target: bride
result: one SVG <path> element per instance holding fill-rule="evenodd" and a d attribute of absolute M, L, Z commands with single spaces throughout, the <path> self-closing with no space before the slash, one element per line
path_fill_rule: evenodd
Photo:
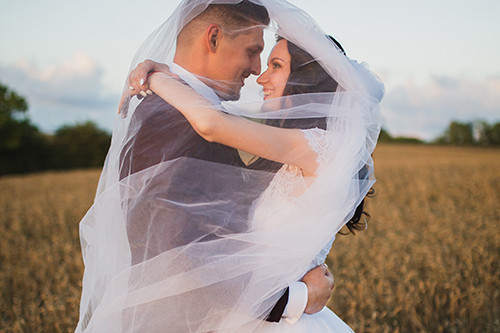
<path fill-rule="evenodd" d="M 380 128 L 378 104 L 383 88 L 375 76 L 364 67 L 348 59 L 307 14 L 285 1 L 254 1 L 266 7 L 272 20 L 271 27 L 281 36 L 269 57 L 268 70 L 257 79 L 264 89 L 264 101 L 227 102 L 217 105 L 192 90 L 167 72 L 154 73 L 149 77 L 151 89 L 182 113 L 199 135 L 208 141 L 224 144 L 284 164 L 276 174 L 185 157 L 164 161 L 123 178 L 115 172 L 122 167 L 120 156 L 128 147 L 133 117 L 118 121 L 94 205 L 81 224 L 82 247 L 86 267 L 79 329 L 91 331 L 254 332 L 349 332 L 350 328 L 327 308 L 313 315 L 304 315 L 295 325 L 267 323 L 263 320 L 285 287 L 301 278 L 308 270 L 324 261 L 336 233 L 347 223 L 355 228 L 362 208 L 362 202 L 374 182 L 371 156 Z M 192 223 L 193 239 L 168 248 L 142 261 L 133 261 L 133 249 L 126 234 L 131 211 L 138 220 L 150 215 L 160 216 L 171 209 L 196 213 L 210 219 L 211 225 Z M 174 39 L 163 40 L 162 34 L 175 31 L 206 7 L 207 1 L 188 1 L 188 12 L 177 12 L 170 21 L 155 34 L 158 43 L 144 46 L 142 50 L 158 52 Z M 203 179 L 203 187 L 197 187 L 197 201 L 193 201 L 183 179 L 187 176 L 192 180 Z M 179 230 L 165 230 L 144 242 L 161 242 L 166 235 L 175 242 Z M 267 125 L 247 120 L 241 116 L 259 119 Z M 132 210 L 144 201 L 148 204 L 140 210 Z M 155 58 L 143 51 L 138 58 Z M 134 113 L 136 109 L 132 101 L 127 111 Z M 176 192 L 176 201 L 166 194 Z"/>

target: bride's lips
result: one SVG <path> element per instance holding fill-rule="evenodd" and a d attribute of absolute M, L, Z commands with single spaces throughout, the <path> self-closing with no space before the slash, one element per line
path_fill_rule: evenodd
<path fill-rule="evenodd" d="M 272 95 L 274 91 L 273 90 L 265 89 L 263 91 L 264 96 L 264 100 L 268 98 Z"/>

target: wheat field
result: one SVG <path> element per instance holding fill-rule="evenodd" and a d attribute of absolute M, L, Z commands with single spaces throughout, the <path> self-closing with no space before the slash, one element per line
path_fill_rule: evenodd
<path fill-rule="evenodd" d="M 335 277 L 336 285 L 329 306 L 357 332 L 500 332 L 500 234 L 497 229 L 500 221 L 500 149 L 458 148 L 427 146 L 380 145 L 374 153 L 377 181 L 375 198 L 369 199 L 367 209 L 372 216 L 367 229 L 354 236 L 338 236 L 327 261 Z M 99 174 L 99 170 L 89 170 L 7 177 L 0 178 L 0 332 L 72 332 L 76 326 L 83 268 L 78 235 L 78 224 L 93 200 Z"/>

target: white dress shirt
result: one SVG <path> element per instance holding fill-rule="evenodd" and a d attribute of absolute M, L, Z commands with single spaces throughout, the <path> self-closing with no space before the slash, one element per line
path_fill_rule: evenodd
<path fill-rule="evenodd" d="M 170 68 L 170 70 L 172 73 L 177 75 L 192 88 L 198 93 L 215 105 L 221 105 L 221 101 L 214 91 L 200 80 L 194 75 L 179 65 L 174 62 Z"/>

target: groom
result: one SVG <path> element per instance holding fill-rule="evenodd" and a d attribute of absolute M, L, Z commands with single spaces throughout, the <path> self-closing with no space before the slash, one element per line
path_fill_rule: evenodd
<path fill-rule="evenodd" d="M 195 90 L 216 105 L 222 100 L 238 100 L 245 79 L 252 75 L 259 75 L 261 71 L 260 55 L 264 47 L 263 34 L 263 27 L 270 23 L 266 8 L 245 0 L 237 4 L 229 5 L 212 5 L 186 25 L 178 35 L 174 63 L 169 69 Z M 128 142 L 121 153 L 121 162 L 120 179 L 167 160 L 172 160 L 182 156 L 243 167 L 244 165 L 235 149 L 215 143 L 207 142 L 196 133 L 181 113 L 154 94 L 144 99 L 137 108 L 132 117 L 130 126 L 139 130 L 128 138 Z M 325 306 L 333 287 L 333 278 L 326 266 L 319 266 L 305 275 L 302 282 L 297 282 L 289 286 L 269 315 L 267 321 L 278 322 L 282 318 L 291 323 L 296 322 L 304 312 L 311 314 L 320 310 Z M 138 263 L 146 258 L 151 258 L 168 249 L 182 244 L 165 244 L 163 249 L 154 249 L 144 248 L 145 240 L 141 234 L 142 226 L 128 226 L 129 239 L 131 243 L 133 264 Z M 145 79 L 149 70 L 162 70 L 162 65 L 145 60 L 131 76 L 131 93 L 136 94 L 147 89 L 147 85 L 138 85 L 133 77 Z M 190 215 L 184 218 L 204 223 L 199 217 Z M 168 226 L 179 231 L 183 225 Z M 156 230 L 156 234 L 161 236 L 161 230 Z M 198 77 L 207 78 L 203 82 Z M 227 31 L 239 31 L 232 34 Z M 225 82 L 217 85 L 213 82 Z M 184 176 L 180 170 L 180 177 Z"/>

